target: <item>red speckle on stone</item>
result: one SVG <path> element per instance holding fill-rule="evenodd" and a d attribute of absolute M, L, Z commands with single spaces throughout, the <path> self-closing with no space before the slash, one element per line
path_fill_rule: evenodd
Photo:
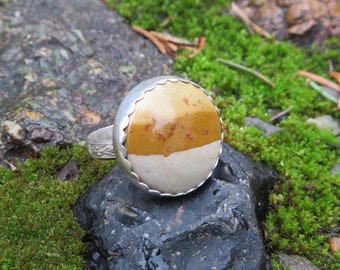
<path fill-rule="evenodd" d="M 202 132 L 202 135 L 208 135 L 208 129 L 204 129 Z"/>
<path fill-rule="evenodd" d="M 178 124 L 173 124 L 170 128 L 171 131 L 174 131 L 176 129 L 177 125 Z"/>
<path fill-rule="evenodd" d="M 164 135 L 162 134 L 158 134 L 158 140 L 165 141 L 166 139 Z"/>
<path fill-rule="evenodd" d="M 186 135 L 185 133 L 185 138 L 188 140 L 192 140 L 193 138 L 191 133 L 187 133 Z"/>
<path fill-rule="evenodd" d="M 148 131 L 151 126 L 151 124 L 147 124 L 146 126 L 145 124 L 145 130 Z"/>
<path fill-rule="evenodd" d="M 184 102 L 186 106 L 190 106 L 188 98 L 183 98 L 183 102 Z"/>
<path fill-rule="evenodd" d="M 172 137 L 174 134 L 172 131 L 170 134 L 169 132 L 168 138 Z"/>

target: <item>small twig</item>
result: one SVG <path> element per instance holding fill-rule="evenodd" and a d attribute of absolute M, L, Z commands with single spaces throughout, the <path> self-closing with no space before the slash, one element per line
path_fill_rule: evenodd
<path fill-rule="evenodd" d="M 258 78 L 262 80 L 266 83 L 273 88 L 275 88 L 275 84 L 272 82 L 266 77 L 260 73 L 249 68 L 235 63 L 230 61 L 218 58 L 217 61 L 218 61 L 227 65 L 231 67 L 236 68 L 240 70 L 245 71 L 252 74 Z"/>
<path fill-rule="evenodd" d="M 164 27 L 170 23 L 174 18 L 174 16 L 170 15 L 172 16 L 167 17 L 160 25 L 160 27 L 164 28 Z"/>
<path fill-rule="evenodd" d="M 191 53 L 188 58 L 191 58 L 203 50 L 205 43 L 205 37 L 196 38 L 194 42 L 189 41 L 172 35 L 166 32 L 161 33 L 153 31 L 148 31 L 138 26 L 132 26 L 132 29 L 136 32 L 142 35 L 147 38 L 154 43 L 154 44 L 159 50 L 162 54 L 167 54 L 172 57 L 176 57 L 176 53 L 178 49 L 184 49 L 190 51 Z"/>
<path fill-rule="evenodd" d="M 176 52 L 178 50 L 178 46 L 173 43 L 169 42 L 165 42 L 167 48 L 168 47 L 171 51 Z"/>
<path fill-rule="evenodd" d="M 173 43 L 177 45 L 184 45 L 193 47 L 197 45 L 196 44 L 187 40 L 180 38 L 177 37 L 170 34 L 166 32 L 161 33 L 153 31 L 150 31 L 151 34 L 155 36 L 159 39 L 165 42 L 169 42 Z"/>
<path fill-rule="evenodd" d="M 201 51 L 202 51 L 205 46 L 206 40 L 204 36 L 203 36 L 199 38 L 198 39 L 198 50 Z"/>
<path fill-rule="evenodd" d="M 205 37 L 201 37 L 197 39 L 199 40 L 197 41 L 198 43 L 196 51 L 189 55 L 189 58 L 192 58 L 203 50 L 205 46 Z"/>
<path fill-rule="evenodd" d="M 334 71 L 334 67 L 332 62 L 333 61 L 329 60 L 327 62 L 329 66 L 329 73 L 333 71 Z"/>
<path fill-rule="evenodd" d="M 279 113 L 278 113 L 270 118 L 270 121 L 273 121 L 285 115 L 290 112 L 293 108 L 293 107 L 291 104 L 287 109 Z"/>
<path fill-rule="evenodd" d="M 165 47 L 163 43 L 161 42 L 153 35 L 148 31 L 138 26 L 132 26 L 132 29 L 136 32 L 144 36 L 150 40 L 150 41 L 154 43 L 154 44 L 159 50 L 162 54 L 166 54 L 167 52 Z"/>
<path fill-rule="evenodd" d="M 335 71 L 330 71 L 329 74 L 331 76 L 339 82 L 337 83 L 340 84 L 340 73 Z M 339 85 L 338 86 L 339 89 Z"/>
<path fill-rule="evenodd" d="M 192 58 L 202 51 L 204 49 L 205 43 L 205 37 L 195 38 L 195 43 L 197 47 L 198 48 L 185 45 L 178 45 L 177 44 L 178 48 L 186 50 L 191 52 L 191 54 L 187 56 L 189 57 L 187 58 Z"/>
<path fill-rule="evenodd" d="M 178 49 L 178 45 L 177 47 L 174 43 L 169 42 L 165 42 L 165 46 L 168 54 L 169 55 L 174 58 L 175 56 L 176 58 L 176 53 Z"/>
<path fill-rule="evenodd" d="M 307 78 L 311 80 L 326 86 L 330 88 L 335 90 L 336 91 L 340 92 L 339 85 L 322 77 L 312 73 L 305 71 L 298 71 L 298 74 Z"/>
<path fill-rule="evenodd" d="M 240 9 L 236 3 L 232 2 L 231 5 L 231 11 L 235 13 L 244 23 L 247 27 L 250 33 L 253 34 L 253 30 L 254 31 L 260 35 L 267 38 L 273 38 L 273 35 L 272 35 L 256 24 L 254 23 L 242 9 Z"/>
<path fill-rule="evenodd" d="M 177 44 L 178 48 L 189 51 L 190 52 L 194 53 L 197 49 L 196 49 L 193 47 L 185 45 L 178 45 Z"/>

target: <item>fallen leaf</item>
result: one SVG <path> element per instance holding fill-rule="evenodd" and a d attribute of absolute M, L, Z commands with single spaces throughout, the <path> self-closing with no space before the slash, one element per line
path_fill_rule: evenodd
<path fill-rule="evenodd" d="M 70 159 L 65 166 L 60 169 L 57 173 L 56 177 L 60 180 L 64 182 L 64 181 L 68 180 L 72 182 L 74 180 L 79 177 L 78 169 L 76 163 L 74 159 Z"/>

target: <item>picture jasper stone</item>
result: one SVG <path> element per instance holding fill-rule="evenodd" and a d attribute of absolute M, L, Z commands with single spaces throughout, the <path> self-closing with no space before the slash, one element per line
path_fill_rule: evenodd
<path fill-rule="evenodd" d="M 145 92 L 142 98 L 136 102 L 135 109 L 129 116 L 129 124 L 124 130 L 126 135 L 125 146 L 127 150 L 127 160 L 131 163 L 132 171 L 138 175 L 140 181 L 146 184 L 149 188 L 160 192 L 173 194 L 184 193 L 199 186 L 209 177 L 217 162 L 221 147 L 222 137 L 222 128 L 219 114 L 210 97 L 199 87 L 191 82 L 179 80 L 180 81 L 170 81 L 160 84 L 155 84 L 154 88 Z"/>

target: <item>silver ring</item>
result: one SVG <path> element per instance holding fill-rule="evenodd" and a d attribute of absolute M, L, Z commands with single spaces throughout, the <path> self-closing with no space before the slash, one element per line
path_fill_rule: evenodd
<path fill-rule="evenodd" d="M 119 108 L 113 125 L 95 131 L 89 135 L 86 142 L 88 151 L 92 157 L 103 159 L 115 159 L 127 178 L 141 188 L 153 194 L 163 196 L 175 196 L 184 195 L 200 187 L 211 175 L 218 162 L 222 147 L 223 135 L 222 121 L 218 110 L 214 104 L 212 99 L 203 88 L 188 80 L 173 76 L 161 76 L 144 81 L 133 88 L 124 99 Z"/>

